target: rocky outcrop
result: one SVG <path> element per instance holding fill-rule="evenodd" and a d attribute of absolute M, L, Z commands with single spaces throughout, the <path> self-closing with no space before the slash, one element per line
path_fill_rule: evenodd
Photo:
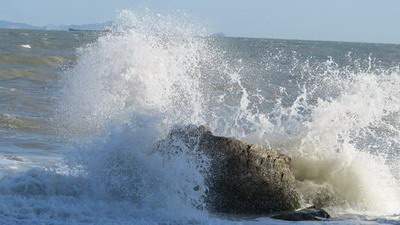
<path fill-rule="evenodd" d="M 268 214 L 274 212 L 292 210 L 296 209 L 300 207 L 298 194 L 295 189 L 295 180 L 290 168 L 290 158 L 271 149 L 262 146 L 249 144 L 232 138 L 215 136 L 203 126 L 186 126 L 172 129 L 167 138 L 159 143 L 159 149 L 168 154 L 175 154 L 180 151 L 193 151 L 193 154 L 204 155 L 210 160 L 208 169 L 205 174 L 208 191 L 205 198 L 206 204 L 209 210 L 222 213 L 249 214 Z"/>
<path fill-rule="evenodd" d="M 294 211 L 284 212 L 271 216 L 271 218 L 283 220 L 292 221 L 318 221 L 325 220 L 330 218 L 330 216 L 325 210 L 317 208 L 313 206 L 314 207 L 310 207 L 303 209 Z"/>

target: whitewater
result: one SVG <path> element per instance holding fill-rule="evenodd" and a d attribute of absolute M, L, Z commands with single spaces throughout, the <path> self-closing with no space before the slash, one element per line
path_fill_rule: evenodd
<path fill-rule="evenodd" d="M 83 44 L 79 41 L 62 45 L 52 43 L 49 34 L 25 33 L 20 42 L 11 37 L 19 57 L 13 57 L 7 46 L 1 48 L 5 53 L 0 56 L 1 96 L 4 100 L 0 114 L 1 141 L 0 170 L 0 224 L 250 224 L 293 224 L 264 217 L 214 214 L 208 211 L 204 201 L 207 190 L 203 174 L 208 165 L 208 157 L 195 155 L 189 149 L 167 158 L 155 150 L 154 145 L 166 136 L 172 128 L 191 124 L 207 126 L 214 134 L 268 146 L 290 156 L 302 206 L 321 205 L 332 215 L 332 219 L 317 223 L 332 224 L 400 224 L 400 218 L 400 151 L 400 56 L 388 50 L 394 46 L 378 46 L 355 43 L 331 43 L 237 38 L 213 37 L 202 27 L 183 15 L 166 15 L 147 10 L 140 12 L 122 11 L 108 31 L 90 36 L 90 40 Z M 53 51 L 70 48 L 72 52 L 55 53 L 37 49 L 44 46 Z M 30 68 L 21 67 L 18 71 L 12 69 L 17 62 Z M 74 40 L 81 40 L 81 33 L 73 33 Z M 39 42 L 31 43 L 34 37 L 41 37 Z M 325 55 L 326 48 L 335 55 Z M 317 222 L 296 222 L 300 224 L 313 224 Z M 55 33 L 60 39 L 67 34 Z"/>

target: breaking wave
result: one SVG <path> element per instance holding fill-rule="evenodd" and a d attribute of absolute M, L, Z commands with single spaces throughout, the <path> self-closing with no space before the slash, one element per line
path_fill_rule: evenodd
<path fill-rule="evenodd" d="M 23 215 L 26 220 L 48 221 L 57 218 L 78 223 L 95 222 L 106 224 L 116 220 L 127 223 L 134 217 L 137 224 L 155 224 L 165 221 L 169 224 L 223 223 L 221 219 L 211 217 L 204 208 L 203 198 L 207 191 L 202 174 L 207 168 L 207 160 L 183 151 L 175 157 L 165 158 L 153 151 L 154 144 L 166 135 L 172 127 L 189 124 L 206 124 L 215 134 L 234 137 L 247 141 L 271 146 L 291 156 L 298 187 L 304 205 L 315 204 L 327 207 L 336 214 L 355 213 L 365 215 L 391 215 L 400 213 L 400 201 L 398 157 L 400 97 L 400 74 L 397 68 L 382 70 L 370 67 L 358 69 L 340 67 L 332 60 L 317 64 L 310 64 L 306 61 L 293 63 L 292 89 L 279 85 L 271 95 L 263 94 L 264 89 L 255 87 L 247 70 L 251 66 L 239 59 L 232 59 L 201 29 L 188 22 L 185 18 L 155 14 L 149 11 L 139 15 L 129 11 L 123 11 L 111 30 L 94 43 L 80 49 L 78 61 L 74 68 L 66 72 L 59 111 L 59 130 L 72 144 L 65 159 L 56 167 L 9 176 L 0 183 L 0 194 L 11 207 L 0 211 L 16 217 Z M 264 67 L 269 68 L 280 56 L 271 57 L 266 54 Z M 259 82 L 266 90 L 270 84 Z M 178 141 L 170 146 L 179 145 Z"/>

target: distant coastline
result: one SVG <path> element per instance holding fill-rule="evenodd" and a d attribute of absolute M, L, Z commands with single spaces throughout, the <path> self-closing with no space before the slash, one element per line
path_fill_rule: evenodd
<path fill-rule="evenodd" d="M 15 22 L 10 21 L 0 20 L 0 28 L 5 29 L 17 29 L 38 30 L 48 30 L 77 31 L 101 31 L 105 30 L 111 25 L 110 21 L 102 23 L 85 24 L 79 25 L 56 25 L 36 26 L 25 23 L 21 23 Z"/>

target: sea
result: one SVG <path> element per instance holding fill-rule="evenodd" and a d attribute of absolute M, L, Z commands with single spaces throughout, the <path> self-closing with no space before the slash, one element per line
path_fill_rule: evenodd
<path fill-rule="evenodd" d="M 107 31 L 0 30 L 0 224 L 49 225 L 80 224 L 117 225 L 134 224 L 153 225 L 219 224 L 224 225 L 289 224 L 400 224 L 400 45 L 386 44 L 231 37 L 210 34 L 207 29 L 185 16 L 160 14 L 148 11 L 144 12 L 122 11 Z M 250 143 L 263 145 L 289 155 L 302 206 L 319 205 L 332 215 L 330 220 L 293 222 L 272 219 L 265 215 L 228 215 L 209 212 L 204 202 L 207 191 L 204 175 L 208 165 L 206 156 L 194 156 L 192 147 L 167 157 L 155 150 L 155 145 L 166 136 L 171 129 L 187 125 L 204 125 L 216 135 L 236 138 Z M 168 150 L 180 145 L 178 140 Z"/>

